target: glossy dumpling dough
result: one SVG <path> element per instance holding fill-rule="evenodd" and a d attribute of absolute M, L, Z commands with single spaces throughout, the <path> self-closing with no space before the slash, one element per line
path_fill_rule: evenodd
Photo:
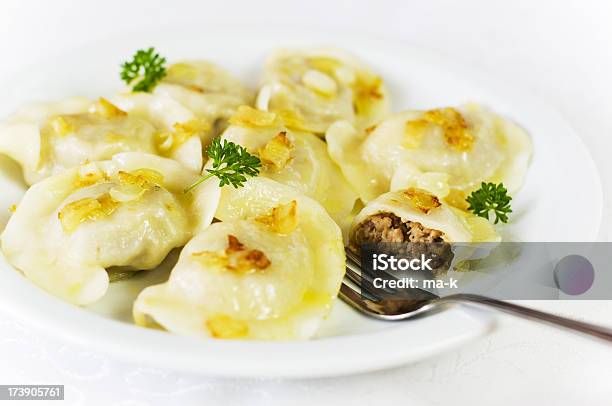
<path fill-rule="evenodd" d="M 231 125 L 223 134 L 222 138 L 244 146 L 249 152 L 258 156 L 262 162 L 260 175 L 290 186 L 321 203 L 335 221 L 345 230 L 350 223 L 350 216 L 357 197 L 338 167 L 330 158 L 324 141 L 311 133 L 290 129 L 277 114 L 254 109 L 243 105 L 230 120 Z"/>
<path fill-rule="evenodd" d="M 22 167 L 26 183 L 32 184 L 54 174 L 87 162 L 109 159 L 117 153 L 135 151 L 167 156 L 177 160 L 193 171 L 199 171 L 202 165 L 201 143 L 198 137 L 189 135 L 184 137 L 182 146 L 175 145 L 171 148 L 163 148 L 163 141 L 160 137 L 161 130 L 147 117 L 135 114 L 129 114 L 104 98 L 94 101 L 83 98 L 73 98 L 57 102 L 33 104 L 24 108 L 16 113 L 0 126 L 0 152 L 16 160 Z M 152 98 L 140 104 L 149 104 L 150 111 L 159 100 Z M 183 118 L 179 111 L 175 119 L 167 118 L 180 123 Z M 165 116 L 169 117 L 177 111 L 166 111 Z"/>
<path fill-rule="evenodd" d="M 322 135 L 332 123 L 338 120 L 347 120 L 357 128 L 362 129 L 380 121 L 389 111 L 389 97 L 382 79 L 371 71 L 367 66 L 350 54 L 336 49 L 326 48 L 298 50 L 280 50 L 271 55 L 266 64 L 261 88 L 258 94 L 256 105 L 259 109 L 279 112 L 291 116 L 302 129 Z"/>
<path fill-rule="evenodd" d="M 209 129 L 202 133 L 202 141 L 206 147 L 211 139 L 220 134 L 225 127 L 227 120 L 235 111 L 238 106 L 253 103 L 254 96 L 251 90 L 244 86 L 238 79 L 222 68 L 209 62 L 200 60 L 191 60 L 173 64 L 168 67 L 166 77 L 155 87 L 153 94 L 174 99 L 190 110 L 199 119 L 204 120 Z"/>
<path fill-rule="evenodd" d="M 172 160 L 142 153 L 120 153 L 109 161 L 96 162 L 70 169 L 39 182 L 28 190 L 12 216 L 1 238 L 3 252 L 8 262 L 21 271 L 37 285 L 63 299 L 76 304 L 88 304 L 100 299 L 108 289 L 109 279 L 106 269 L 112 267 L 134 270 L 151 269 L 159 265 L 171 249 L 182 246 L 196 233 L 207 227 L 211 222 L 219 200 L 220 190 L 212 179 L 188 194 L 183 193 L 184 189 L 198 179 L 197 175 Z"/>
<path fill-rule="evenodd" d="M 300 194 L 293 189 L 266 178 L 252 178 L 241 188 L 223 187 L 220 205 L 216 215 L 222 222 L 215 223 L 198 235 L 183 249 L 180 258 L 167 283 L 147 288 L 138 297 L 134 306 L 134 314 L 137 324 L 148 325 L 153 322 L 179 334 L 207 337 L 241 339 L 304 339 L 314 336 L 322 320 L 326 317 L 337 294 L 343 277 L 345 260 L 340 229 L 317 202 Z"/>
<path fill-rule="evenodd" d="M 512 122 L 477 105 L 466 105 L 458 108 L 446 108 L 427 111 L 408 111 L 394 115 L 363 132 L 356 131 L 348 122 L 338 122 L 331 127 L 327 134 L 328 149 L 331 157 L 339 164 L 348 179 L 366 202 L 387 191 L 412 187 L 426 189 L 462 209 L 466 209 L 465 197 L 480 186 L 481 182 L 503 182 L 511 194 L 521 187 L 528 167 L 532 149 L 531 140 L 525 131 Z"/>
<path fill-rule="evenodd" d="M 176 160 L 192 171 L 200 172 L 203 165 L 203 158 L 202 154 L 203 144 L 207 139 L 211 127 L 206 120 L 197 117 L 192 111 L 173 99 L 169 97 L 141 92 L 118 93 L 110 98 L 111 102 L 132 117 L 137 117 L 153 124 L 157 131 L 155 139 L 155 152 L 161 156 L 168 157 Z"/>

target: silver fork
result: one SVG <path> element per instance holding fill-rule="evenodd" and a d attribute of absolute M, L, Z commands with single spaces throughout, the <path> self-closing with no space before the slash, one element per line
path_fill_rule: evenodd
<path fill-rule="evenodd" d="M 362 278 L 369 278 L 361 270 L 360 257 L 347 248 L 346 253 L 346 274 L 342 284 L 339 296 L 345 302 L 365 315 L 382 320 L 396 321 L 425 316 L 442 310 L 452 305 L 461 304 L 490 308 L 532 320 L 563 328 L 607 341 L 612 343 L 612 329 L 555 315 L 507 302 L 473 294 L 457 294 L 441 297 L 427 291 L 415 288 L 409 288 L 410 298 L 398 300 L 374 300 L 374 296 L 368 291 L 361 291 L 362 283 Z"/>

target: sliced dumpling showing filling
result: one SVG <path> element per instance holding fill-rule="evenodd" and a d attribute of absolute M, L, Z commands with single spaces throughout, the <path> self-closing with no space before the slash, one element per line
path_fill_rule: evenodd
<path fill-rule="evenodd" d="M 501 239 L 487 219 L 473 215 L 448 205 L 427 191 L 421 189 L 409 188 L 383 194 L 370 202 L 358 213 L 352 224 L 349 239 L 349 248 L 358 253 L 365 244 L 397 243 L 397 246 L 387 246 L 392 250 L 397 250 L 404 255 L 418 255 L 423 254 L 432 259 L 433 274 L 437 276 L 447 271 L 454 256 L 450 243 L 462 243 L 499 242 Z M 470 247 L 459 250 L 464 254 L 473 251 Z M 459 251 L 455 245 L 455 254 Z"/>
<path fill-rule="evenodd" d="M 327 134 L 328 149 L 331 156 L 340 166 L 347 178 L 357 190 L 364 201 L 369 201 L 386 191 L 414 187 L 426 189 L 463 210 L 467 207 L 465 197 L 480 186 L 481 182 L 503 182 L 510 193 L 516 192 L 522 185 L 529 163 L 532 150 L 531 140 L 525 131 L 512 122 L 477 105 L 467 105 L 457 108 L 443 108 L 426 111 L 409 111 L 396 114 L 362 132 L 358 131 L 348 122 L 338 122 L 331 127 Z"/>
<path fill-rule="evenodd" d="M 498 241 L 499 237 L 487 219 L 463 212 L 447 204 L 426 190 L 413 188 L 384 193 L 370 202 L 356 215 L 351 227 L 350 240 L 352 244 L 358 244 L 384 242 L 415 242 L 419 243 L 440 242 L 469 242 Z"/>
<path fill-rule="evenodd" d="M 258 156 L 263 164 L 259 174 L 289 186 L 321 203 L 335 221 L 345 230 L 350 223 L 350 215 L 357 197 L 337 165 L 329 157 L 325 143 L 312 133 L 293 129 L 276 113 L 260 111 L 243 105 L 230 120 L 231 125 L 223 134 L 222 138 L 243 146 L 251 153 Z"/>
<path fill-rule="evenodd" d="M 380 121 L 389 111 L 389 97 L 381 77 L 372 72 L 366 65 L 351 54 L 333 48 L 315 48 L 298 50 L 279 50 L 270 56 L 265 67 L 261 88 L 257 97 L 256 106 L 261 109 L 292 116 L 294 120 L 302 129 L 323 135 L 329 126 L 337 120 L 347 120 L 357 128 L 362 129 Z"/>
<path fill-rule="evenodd" d="M 52 175 L 88 162 L 110 159 L 117 153 L 126 152 L 141 152 L 162 155 L 175 159 L 194 171 L 199 171 L 202 163 L 201 145 L 198 137 L 192 137 L 192 141 L 185 140 L 190 149 L 181 148 L 164 150 L 159 130 L 149 118 L 134 114 L 130 114 L 102 97 L 96 102 L 83 98 L 74 98 L 58 102 L 33 104 L 19 111 L 0 126 L 0 151 L 17 161 L 22 166 L 26 183 L 32 184 Z M 177 121 L 181 119 L 179 113 Z"/>
<path fill-rule="evenodd" d="M 454 243 L 480 243 L 485 242 L 496 243 L 502 240 L 486 218 L 479 217 L 455 208 L 441 201 L 437 197 L 422 189 L 409 188 L 380 195 L 365 206 L 353 221 L 349 238 L 349 247 L 358 254 L 366 244 L 395 243 L 378 245 L 377 250 L 401 257 L 417 258 L 423 255 L 430 259 L 431 272 L 436 277 L 441 277 L 450 269 L 453 262 L 470 257 L 476 251 L 473 244 L 450 244 Z"/>
<path fill-rule="evenodd" d="M 186 194 L 182 191 L 199 177 L 173 160 L 140 153 L 123 153 L 114 156 L 113 160 L 90 163 L 50 177 L 32 186 L 21 201 L 1 237 L 2 250 L 9 263 L 21 271 L 38 286 L 63 299 L 76 304 L 88 304 L 100 299 L 107 290 L 109 279 L 106 268 L 121 267 L 126 270 L 144 270 L 154 268 L 159 265 L 171 249 L 182 246 L 196 233 L 206 228 L 211 222 L 219 200 L 220 190 L 214 181 L 207 182 L 191 193 Z"/>
<path fill-rule="evenodd" d="M 206 147 L 212 138 L 220 134 L 227 124 L 227 120 L 235 111 L 238 106 L 253 103 L 254 96 L 251 90 L 246 87 L 236 78 L 224 69 L 212 63 L 201 60 L 190 60 L 173 64 L 168 67 L 165 78 L 155 87 L 153 94 L 174 99 L 190 110 L 197 118 L 206 122 L 208 130 L 201 133 L 202 141 Z"/>
<path fill-rule="evenodd" d="M 221 222 L 215 223 L 194 238 L 183 250 L 177 264 L 166 283 L 147 288 L 138 297 L 134 306 L 135 321 L 142 325 L 158 324 L 170 331 L 186 335 L 231 339 L 305 339 L 313 336 L 328 313 L 337 294 L 344 274 L 345 259 L 341 234 L 338 227 L 318 203 L 293 189 L 266 178 L 252 178 L 240 190 L 225 186 L 216 216 Z"/>

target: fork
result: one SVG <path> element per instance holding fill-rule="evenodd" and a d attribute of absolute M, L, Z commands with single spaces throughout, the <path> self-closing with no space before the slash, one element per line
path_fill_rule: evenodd
<path fill-rule="evenodd" d="M 441 297 L 425 290 L 414 288 L 406 288 L 409 298 L 396 300 L 378 299 L 370 292 L 363 289 L 362 279 L 372 277 L 361 271 L 361 258 L 350 249 L 346 247 L 346 273 L 338 296 L 345 302 L 363 314 L 378 319 L 389 321 L 397 321 L 426 316 L 443 310 L 453 305 L 462 304 L 480 307 L 490 308 L 521 317 L 574 331 L 607 341 L 612 343 L 612 329 L 555 315 L 526 307 L 480 295 L 460 293 Z"/>

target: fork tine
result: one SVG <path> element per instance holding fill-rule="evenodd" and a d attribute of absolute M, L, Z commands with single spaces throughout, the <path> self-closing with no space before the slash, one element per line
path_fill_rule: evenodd
<path fill-rule="evenodd" d="M 340 289 L 339 296 L 343 301 L 347 303 L 352 307 L 365 314 L 370 315 L 372 313 L 365 303 L 360 292 L 345 279 L 342 284 Z"/>
<path fill-rule="evenodd" d="M 368 281 L 372 282 L 373 276 L 369 273 L 364 271 L 361 261 L 361 257 L 351 249 L 345 246 L 346 259 L 348 264 L 350 262 L 359 269 L 359 273 L 362 277 L 367 279 Z M 384 275 L 386 279 L 397 279 L 395 276 L 385 271 L 379 271 L 380 275 Z"/>
<path fill-rule="evenodd" d="M 340 299 L 362 313 L 379 319 L 390 320 L 402 320 L 411 317 L 416 314 L 424 314 L 418 310 L 424 305 L 414 306 L 419 303 L 427 303 L 440 297 L 427 291 L 416 288 L 410 288 L 411 297 L 403 299 L 383 299 L 378 290 L 396 294 L 395 290 L 385 287 L 378 289 L 373 288 L 374 275 L 364 271 L 361 266 L 361 258 L 353 251 L 345 246 L 346 260 L 346 269 L 345 276 L 342 282 L 339 294 Z M 391 279 L 397 279 L 397 277 L 387 272 L 378 270 L 375 274 Z M 365 279 L 369 283 L 362 283 Z"/>
<path fill-rule="evenodd" d="M 355 285 L 361 286 L 362 282 L 362 276 L 360 267 L 347 258 L 346 265 L 346 275 L 350 281 L 351 280 Z"/>
<path fill-rule="evenodd" d="M 351 258 L 347 257 L 346 262 L 346 267 L 345 278 L 355 285 L 358 286 L 362 296 L 375 301 L 379 300 L 378 295 L 375 289 L 368 289 L 369 286 L 374 286 L 372 275 L 362 272 L 362 268 L 351 260 Z M 394 291 L 388 287 L 384 287 L 379 289 L 392 294 Z M 364 279 L 369 283 L 363 283 Z"/>
<path fill-rule="evenodd" d="M 360 295 L 360 299 L 366 298 L 370 300 L 376 300 L 376 294 L 367 289 L 367 284 L 363 284 L 362 274 L 360 266 L 352 262 L 350 258 L 347 258 L 346 263 L 346 269 L 344 281 L 346 281 L 359 289 L 352 289 Z M 371 284 L 371 279 L 368 279 L 370 282 Z"/>
<path fill-rule="evenodd" d="M 360 262 L 355 262 L 356 255 L 348 248 L 346 248 L 346 276 L 354 283 L 360 287 L 362 291 L 369 286 L 374 286 L 374 277 L 371 273 L 364 272 Z M 381 270 L 379 274 L 383 276 L 387 279 L 397 279 L 395 276 Z M 385 287 L 381 288 L 376 288 L 376 290 L 381 290 L 391 294 L 395 293 L 395 290 Z M 377 296 L 376 292 L 368 291 L 370 297 L 376 298 Z M 363 280 L 367 281 L 367 284 L 362 283 Z"/>
<path fill-rule="evenodd" d="M 361 260 L 360 256 L 356 253 L 350 248 L 349 247 L 345 247 L 345 253 L 347 258 L 349 258 L 360 267 L 361 267 Z"/>

